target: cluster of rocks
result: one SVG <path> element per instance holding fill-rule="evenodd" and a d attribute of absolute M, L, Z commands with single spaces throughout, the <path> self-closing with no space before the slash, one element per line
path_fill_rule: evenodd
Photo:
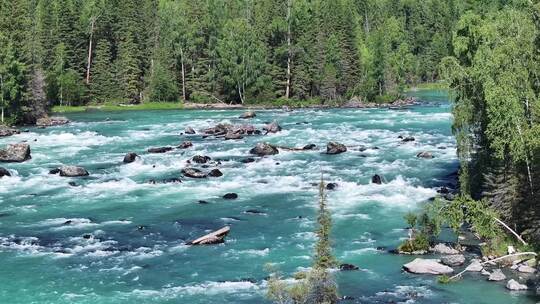
<path fill-rule="evenodd" d="M 5 137 L 15 135 L 15 134 L 19 134 L 20 132 L 19 130 L 12 128 L 0 125 L 0 137 Z"/>
<path fill-rule="evenodd" d="M 418 104 L 420 102 L 416 98 L 412 97 L 407 97 L 402 99 L 398 99 L 390 103 L 385 104 L 381 104 L 372 102 L 368 102 L 357 96 L 355 96 L 341 106 L 344 108 L 402 108 Z"/>
<path fill-rule="evenodd" d="M 432 259 L 416 258 L 413 261 L 403 265 L 403 269 L 410 273 L 419 274 L 446 275 L 454 273 L 453 267 L 463 266 L 466 262 L 466 258 L 464 254 L 444 244 L 438 244 L 430 249 L 430 252 L 441 256 L 437 259 Z M 472 259 L 462 272 L 455 276 L 458 276 L 465 272 L 478 272 L 486 276 L 488 281 L 498 282 L 507 280 L 507 276 L 501 268 L 496 268 L 490 271 L 485 266 L 497 267 L 497 264 L 488 258 L 484 258 L 484 261 L 477 259 Z M 513 262 L 511 269 L 523 274 L 530 275 L 536 273 L 537 269 L 531 266 L 524 261 L 519 260 Z M 526 285 L 521 283 L 514 279 L 509 279 L 506 284 L 506 288 L 510 290 L 527 290 L 530 288 Z"/>

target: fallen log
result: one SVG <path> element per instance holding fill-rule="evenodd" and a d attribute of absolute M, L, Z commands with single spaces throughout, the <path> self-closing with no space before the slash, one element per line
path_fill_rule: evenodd
<path fill-rule="evenodd" d="M 222 243 L 224 242 L 224 238 L 227 236 L 230 231 L 230 227 L 226 226 L 218 230 L 198 238 L 194 240 L 187 243 L 187 245 L 205 245 Z"/>

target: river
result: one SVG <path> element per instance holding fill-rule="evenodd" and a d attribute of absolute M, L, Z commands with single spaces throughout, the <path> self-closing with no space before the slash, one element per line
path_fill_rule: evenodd
<path fill-rule="evenodd" d="M 326 181 L 339 184 L 336 189 L 327 193 L 332 213 L 334 252 L 339 261 L 358 265 L 362 270 L 337 273 L 340 295 L 355 297 L 354 303 L 535 303 L 531 295 L 506 292 L 503 283 L 489 283 L 479 274 L 468 274 L 459 282 L 447 285 L 438 284 L 435 277 L 406 274 L 400 268 L 414 257 L 392 255 L 379 247 L 394 248 L 407 236 L 403 215 L 409 211 L 418 211 L 439 188 L 453 182 L 449 176 L 457 170 L 456 146 L 451 131 L 450 105 L 444 92 L 423 91 L 417 94 L 426 103 L 404 110 L 370 109 L 297 110 L 292 112 L 261 110 L 251 122 L 260 128 L 266 122 L 277 120 L 284 129 L 280 133 L 227 141 L 180 134 L 188 125 L 198 130 L 220 122 L 245 123 L 237 118 L 241 112 L 228 110 L 90 112 L 67 115 L 74 122 L 68 125 L 44 129 L 30 128 L 27 132 L 0 140 L 0 145 L 26 140 L 32 147 L 32 160 L 21 164 L 4 164 L 14 175 L 0 181 L 0 303 L 265 303 L 265 264 L 272 263 L 287 275 L 310 266 L 314 236 L 318 181 L 323 173 Z M 222 177 L 197 180 L 182 178 L 183 183 L 159 183 L 164 179 L 178 177 L 187 160 L 195 155 L 206 155 L 221 161 Z M 250 163 L 243 163 L 250 148 L 260 141 L 291 147 L 315 143 L 321 150 L 305 152 L 282 152 Z M 183 242 L 226 225 L 232 226 L 224 245 L 188 247 Z M 89 170 L 91 176 L 84 178 L 68 178 L 48 174 L 49 170 L 63 164 L 81 165 Z M 163 154 L 148 154 L 143 151 L 150 147 L 176 145 L 185 140 L 192 140 L 194 147 Z M 321 154 L 328 141 L 338 141 L 350 147 L 348 152 L 338 155 Z M 122 164 L 124 153 L 138 152 L 142 159 L 130 164 Z M 373 174 L 379 174 L 385 182 L 382 186 L 370 183 Z M 416 158 L 420 151 L 433 151 L 434 159 Z M 225 200 L 220 197 L 229 192 L 238 193 L 238 200 Z M 401 143 L 399 135 L 416 137 L 415 142 Z"/>

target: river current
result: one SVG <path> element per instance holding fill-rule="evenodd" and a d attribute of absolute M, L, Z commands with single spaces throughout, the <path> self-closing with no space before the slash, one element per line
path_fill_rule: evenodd
<path fill-rule="evenodd" d="M 180 135 L 188 125 L 198 130 L 220 123 L 247 123 L 237 118 L 241 111 L 219 110 L 92 112 L 67 115 L 72 124 L 44 129 L 32 128 L 18 135 L 0 139 L 0 145 L 27 140 L 32 150 L 32 160 L 19 164 L 3 164 L 14 176 L 0 179 L 0 303 L 265 303 L 265 264 L 272 263 L 288 276 L 309 267 L 313 250 L 318 184 L 322 172 L 326 181 L 338 183 L 337 189 L 328 192 L 328 201 L 332 212 L 334 252 L 339 261 L 359 265 L 360 271 L 336 272 L 340 294 L 356 298 L 343 303 L 535 303 L 531 295 L 506 292 L 503 283 L 489 283 L 479 274 L 467 274 L 463 280 L 449 285 L 438 284 L 435 277 L 402 273 L 401 266 L 414 258 L 386 253 L 407 237 L 403 215 L 409 211 L 417 211 L 435 195 L 438 188 L 454 182 L 452 175 L 458 168 L 455 141 L 451 133 L 450 103 L 443 92 L 425 91 L 417 94 L 425 103 L 404 110 L 368 109 L 297 110 L 290 112 L 278 110 L 260 110 L 250 122 L 259 128 L 276 119 L 284 130 L 276 134 L 246 137 L 241 140 L 204 139 L 199 135 Z M 180 171 L 194 155 L 206 155 L 221 162 L 222 177 L 196 180 L 182 177 Z M 286 151 L 248 163 L 241 162 L 256 143 L 263 141 L 293 148 L 315 143 L 320 150 L 298 152 Z M 195 247 L 183 245 L 186 241 L 227 225 L 232 229 L 224 244 Z M 49 170 L 64 164 L 84 166 L 91 174 L 84 178 L 68 178 L 48 174 Z M 193 141 L 193 148 L 161 154 L 147 154 L 148 147 L 175 146 L 186 140 Z M 348 152 L 338 155 L 322 154 L 328 141 L 338 141 L 350 147 Z M 142 158 L 131 164 L 122 164 L 126 152 L 137 152 Z M 432 151 L 434 159 L 416 158 L 421 151 Z M 378 173 L 384 181 L 383 185 L 372 184 L 371 177 Z M 223 200 L 222 195 L 233 192 L 239 194 L 237 200 Z M 415 142 L 403 143 L 397 136 L 415 136 Z M 161 183 L 169 178 L 181 178 L 183 183 Z"/>

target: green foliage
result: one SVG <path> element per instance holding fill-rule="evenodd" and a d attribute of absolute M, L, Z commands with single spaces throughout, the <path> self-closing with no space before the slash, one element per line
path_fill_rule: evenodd
<path fill-rule="evenodd" d="M 450 277 L 447 275 L 441 275 L 437 277 L 437 281 L 441 284 L 447 284 L 451 282 Z"/>
<path fill-rule="evenodd" d="M 430 245 L 429 237 L 426 233 L 422 232 L 421 232 L 414 234 L 414 235 L 412 239 L 408 239 L 406 240 L 401 244 L 397 247 L 398 252 L 402 252 L 409 253 L 426 251 L 429 249 Z"/>

